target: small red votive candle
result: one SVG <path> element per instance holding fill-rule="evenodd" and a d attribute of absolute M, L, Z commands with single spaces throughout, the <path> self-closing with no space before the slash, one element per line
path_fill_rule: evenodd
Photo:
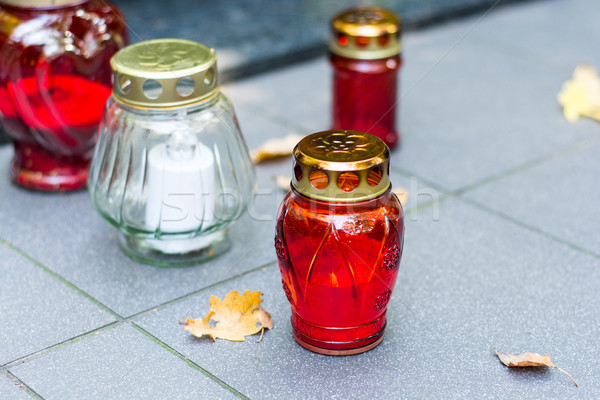
<path fill-rule="evenodd" d="M 370 133 L 380 138 L 393 150 L 400 141 L 400 134 L 396 126 L 398 75 L 402 62 L 401 55 L 401 20 L 394 13 L 377 7 L 360 7 L 344 11 L 333 18 L 331 26 L 332 32 L 330 43 L 330 60 L 334 71 L 333 80 L 332 129 L 352 129 Z"/>
<path fill-rule="evenodd" d="M 389 175 L 389 149 L 381 140 L 372 135 L 356 131 L 333 130 L 312 134 L 300 141 L 294 150 L 294 172 L 290 191 L 279 208 L 276 229 L 275 244 L 284 290 L 292 309 L 292 325 L 294 337 L 299 344 L 314 352 L 331 355 L 347 355 L 360 353 L 375 347 L 382 341 L 386 322 L 386 310 L 395 284 L 403 248 L 404 226 L 402 205 L 391 191 Z"/>

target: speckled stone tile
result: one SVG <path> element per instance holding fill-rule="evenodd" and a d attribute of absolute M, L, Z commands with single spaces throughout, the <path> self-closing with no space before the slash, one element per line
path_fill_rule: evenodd
<path fill-rule="evenodd" d="M 574 127 L 564 119 L 556 98 L 563 81 L 569 77 L 559 70 L 521 54 L 512 54 L 496 43 L 484 43 L 475 30 L 486 26 L 494 21 L 496 14 L 492 13 L 480 21 L 472 18 L 408 35 L 405 41 L 405 66 L 402 72 L 402 97 L 400 105 L 401 126 L 403 137 L 402 148 L 393 154 L 394 165 L 436 183 L 449 190 L 458 190 L 555 152 L 596 135 L 595 125 L 587 120 Z"/>
<path fill-rule="evenodd" d="M 276 118 L 301 134 L 306 134 L 330 129 L 331 86 L 329 65 L 325 58 L 319 58 L 315 60 L 297 64 L 271 73 L 240 81 L 226 86 L 225 91 L 233 102 L 251 108 L 272 118 Z"/>
<path fill-rule="evenodd" d="M 600 170 L 600 144 L 596 144 L 554 159 L 521 172 L 481 187 L 465 194 L 470 199 L 551 235 L 578 245 L 600 256 L 600 239 L 598 232 L 600 217 L 597 206 L 600 193 L 598 174 Z"/>
<path fill-rule="evenodd" d="M 597 22 L 597 17 L 600 12 L 600 2 L 585 0 L 572 0 L 570 1 L 556 1 L 534 2 L 523 4 L 518 7 L 504 7 L 497 10 L 487 22 L 475 28 L 473 32 L 474 36 L 483 43 L 491 43 L 511 54 L 526 57 L 532 60 L 553 67 L 566 74 L 565 79 L 569 77 L 576 64 L 584 62 L 600 68 L 600 55 L 590 44 L 589 39 L 600 37 L 600 26 Z"/>
<path fill-rule="evenodd" d="M 86 338 L 45 355 L 12 368 L 11 372 L 24 381 L 37 393 L 46 399 L 146 399 L 188 399 L 192 398 L 213 399 L 232 399 L 237 398 L 234 394 L 189 365 L 129 325 L 123 325 Z"/>
<path fill-rule="evenodd" d="M 95 212 L 86 192 L 63 194 L 46 194 L 27 191 L 12 185 L 8 179 L 8 165 L 11 152 L 7 146 L 0 149 L 0 195 L 0 237 L 8 241 L 98 300 L 122 316 L 128 316 L 260 266 L 274 259 L 271 243 L 264 240 L 265 235 L 271 237 L 274 225 L 272 219 L 259 219 L 249 211 L 230 229 L 232 247 L 228 252 L 219 257 L 195 266 L 179 268 L 160 268 L 139 263 L 126 256 L 119 248 L 117 241 L 117 232 Z M 256 209 L 252 204 L 250 210 Z"/>
<path fill-rule="evenodd" d="M 113 316 L 85 297 L 49 274 L 15 251 L 0 243 L 0 365 L 7 363 L 107 324 L 116 320 Z"/>
<path fill-rule="evenodd" d="M 11 379 L 4 375 L 0 373 L 0 400 L 18 400 L 31 399 L 24 390 L 17 386 Z"/>
<path fill-rule="evenodd" d="M 574 127 L 564 120 L 556 96 L 563 82 L 570 76 L 560 69 L 520 53 L 512 54 L 499 44 L 478 37 L 475 31 L 495 22 L 495 13 L 480 20 L 475 17 L 426 30 L 405 34 L 404 55 L 405 63 L 401 71 L 401 95 L 398 113 L 402 140 L 401 147 L 392 152 L 393 165 L 448 190 L 458 190 L 555 152 L 591 137 L 595 132 L 593 123 L 585 121 Z M 278 120 L 291 130 L 307 133 L 330 129 L 331 70 L 325 57 L 240 82 L 225 88 L 235 103 Z"/>
<path fill-rule="evenodd" d="M 481 396 L 492 398 L 594 398 L 600 396 L 600 382 L 596 372 L 600 366 L 600 355 L 595 345 L 600 319 L 596 311 L 600 305 L 594 290 L 600 280 L 600 261 L 479 210 L 456 199 L 443 201 L 438 217 L 423 216 L 416 221 L 407 221 L 405 249 L 396 288 L 388 309 L 388 322 L 385 339 L 379 347 L 361 355 L 346 357 L 332 357 L 313 354 L 297 345 L 291 335 L 289 306 L 282 289 L 278 268 L 273 266 L 195 296 L 135 321 L 189 358 L 252 398 L 469 398 Z M 261 290 L 264 294 L 264 306 L 273 316 L 275 325 L 258 344 L 252 337 L 244 344 L 193 338 L 176 324 L 180 319 L 201 317 L 208 309 L 208 298 L 212 295 L 222 296 L 232 290 Z M 550 354 L 555 362 L 579 380 L 581 387 L 577 389 L 567 377 L 555 370 L 513 371 L 500 364 L 491 347 L 492 343 L 502 351 L 518 352 L 526 350 Z"/>

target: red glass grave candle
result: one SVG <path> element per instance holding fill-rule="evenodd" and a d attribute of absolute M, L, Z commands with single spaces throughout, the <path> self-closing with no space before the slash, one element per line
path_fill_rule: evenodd
<path fill-rule="evenodd" d="M 17 184 L 33 189 L 48 191 L 76 190 L 85 187 L 90 161 L 105 103 L 111 92 L 112 71 L 109 63 L 111 56 L 128 42 L 124 20 L 118 9 L 102 0 L 0 0 L 0 109 L 2 125 L 14 142 L 15 154 L 11 164 L 11 174 Z"/>
<path fill-rule="evenodd" d="M 401 24 L 400 19 L 390 11 L 374 7 L 361 7 L 347 10 L 335 16 L 332 22 L 332 37 L 330 43 L 330 60 L 334 70 L 333 81 L 332 129 L 353 129 L 370 133 L 380 138 L 392 149 L 398 144 L 400 137 L 396 122 L 398 74 L 402 61 L 400 54 L 401 46 L 400 42 Z"/>
<path fill-rule="evenodd" d="M 404 227 L 402 206 L 392 191 L 388 173 L 389 163 L 389 149 L 380 139 L 362 132 L 341 130 L 320 132 L 308 136 L 298 143 L 294 151 L 295 161 L 291 192 L 284 199 L 279 209 L 276 229 L 275 244 L 284 290 L 291 305 L 293 334 L 298 343 L 310 350 L 328 355 L 348 355 L 366 351 L 378 345 L 383 338 L 386 321 L 386 309 L 395 284 L 403 247 Z"/>

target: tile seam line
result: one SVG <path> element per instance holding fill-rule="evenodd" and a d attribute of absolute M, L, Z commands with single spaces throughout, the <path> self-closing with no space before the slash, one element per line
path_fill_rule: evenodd
<path fill-rule="evenodd" d="M 312 130 L 305 126 L 289 119 L 285 116 L 281 115 L 278 113 L 270 111 L 267 109 L 257 105 L 251 102 L 241 101 L 238 107 L 246 109 L 247 111 L 254 112 L 259 116 L 271 122 L 281 126 L 287 129 L 297 131 L 302 134 L 308 134 L 312 133 Z M 243 131 L 243 125 L 242 128 Z"/>
<path fill-rule="evenodd" d="M 63 284 L 89 300 L 98 307 L 107 312 L 118 321 L 122 321 L 124 318 L 119 314 L 103 303 L 79 287 L 51 269 L 19 248 L 2 238 L 0 238 L 0 243 L 6 246 L 31 262 L 36 266 L 49 275 Z"/>
<path fill-rule="evenodd" d="M 528 170 L 535 167 L 567 156 L 580 150 L 584 150 L 600 143 L 600 138 L 592 137 L 583 140 L 571 145 L 564 147 L 532 160 L 526 162 L 498 173 L 482 179 L 472 184 L 461 187 L 449 192 L 458 196 L 487 185 Z"/>
<path fill-rule="evenodd" d="M 188 293 L 176 298 L 131 315 L 123 319 L 123 322 L 130 322 L 148 315 L 156 310 L 157 311 L 171 306 L 184 301 L 189 298 L 194 297 L 207 291 L 228 283 L 267 269 L 273 268 L 277 265 L 277 261 L 271 261 L 260 266 L 236 275 L 214 283 L 210 285 Z"/>
<path fill-rule="evenodd" d="M 113 322 L 75 336 L 64 340 L 58 343 L 53 344 L 45 348 L 8 362 L 0 366 L 0 371 L 9 371 L 9 369 L 18 365 L 38 358 L 66 346 L 83 340 L 90 336 L 94 335 L 98 332 L 103 332 L 118 327 L 126 322 L 122 320 Z"/>
<path fill-rule="evenodd" d="M 389 166 L 392 171 L 409 179 L 412 178 L 420 180 L 426 185 L 447 195 L 459 196 L 465 193 L 496 182 L 550 161 L 564 157 L 577 151 L 589 148 L 600 143 L 600 138 L 592 137 L 580 141 L 570 145 L 551 152 L 547 154 L 502 171 L 479 180 L 477 182 L 457 188 L 452 190 L 419 175 L 399 167 Z"/>
<path fill-rule="evenodd" d="M 569 247 L 581 253 L 595 258 L 600 259 L 600 254 L 597 253 L 566 240 L 548 233 L 541 229 L 518 220 L 508 215 L 492 209 L 476 201 L 464 197 L 458 194 L 455 198 L 464 203 L 477 208 L 485 212 L 496 216 L 515 225 L 546 238 Z"/>
<path fill-rule="evenodd" d="M 13 384 L 26 393 L 31 397 L 38 400 L 43 400 L 45 399 L 34 390 L 25 382 L 11 372 L 7 370 L 2 372 Z M 19 385 L 23 385 L 23 387 L 19 387 Z"/>
<path fill-rule="evenodd" d="M 128 324 L 146 336 L 150 340 L 157 344 L 184 362 L 190 367 L 200 372 L 223 388 L 229 391 L 239 398 L 247 400 L 251 399 L 215 375 L 203 368 L 198 364 L 158 338 L 140 326 L 130 320 Z"/>

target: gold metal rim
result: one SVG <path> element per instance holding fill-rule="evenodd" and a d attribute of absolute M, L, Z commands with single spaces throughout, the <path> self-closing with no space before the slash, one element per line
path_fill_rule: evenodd
<path fill-rule="evenodd" d="M 173 107 L 191 104 L 207 99 L 219 92 L 216 62 L 216 56 L 214 50 L 200 43 L 179 39 L 158 39 L 138 43 L 121 49 L 112 57 L 111 62 L 114 76 L 113 97 L 120 102 L 140 107 Z"/>
<path fill-rule="evenodd" d="M 299 193 L 309 198 L 332 202 L 355 202 L 367 200 L 380 196 L 390 188 L 390 182 L 388 172 L 390 150 L 381 139 L 367 133 L 349 130 L 331 130 L 315 133 L 304 138 L 296 146 L 293 153 L 295 159 L 294 174 L 292 178 L 292 187 Z"/>
<path fill-rule="evenodd" d="M 331 24 L 331 37 L 329 43 L 329 48 L 333 53 L 347 58 L 366 59 L 377 59 L 390 57 L 398 54 L 402 51 L 400 38 L 401 28 L 401 19 L 391 11 L 377 7 L 358 7 L 342 11 L 333 18 Z"/>

